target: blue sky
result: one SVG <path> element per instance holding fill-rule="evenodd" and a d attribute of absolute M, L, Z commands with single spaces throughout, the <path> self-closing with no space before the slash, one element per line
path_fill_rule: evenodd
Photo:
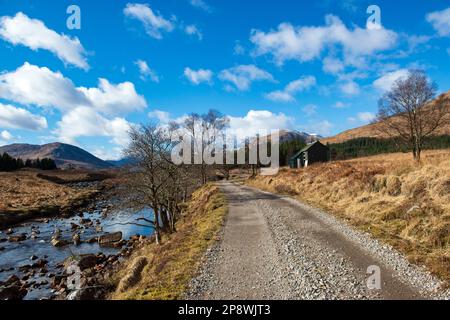
<path fill-rule="evenodd" d="M 450 4 L 449 0 L 381 1 L 349 0 L 303 1 L 283 0 L 271 1 L 155 0 L 138 2 L 124 1 L 0 0 L 0 145 L 18 142 L 41 143 L 60 141 L 78 145 L 103 158 L 119 158 L 121 149 L 127 142 L 127 131 L 130 125 L 152 121 L 178 120 L 190 112 L 205 112 L 212 107 L 231 117 L 231 126 L 244 134 L 251 134 L 259 129 L 295 129 L 328 136 L 370 122 L 377 112 L 377 100 L 395 79 L 405 76 L 408 68 L 422 68 L 437 84 L 441 93 L 450 89 Z M 66 24 L 68 5 L 77 4 L 81 11 L 81 30 L 69 30 Z M 381 24 L 367 25 L 367 7 L 373 4 L 379 5 Z"/>

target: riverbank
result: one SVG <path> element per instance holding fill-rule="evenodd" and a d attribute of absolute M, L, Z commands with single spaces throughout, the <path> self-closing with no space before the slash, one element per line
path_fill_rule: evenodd
<path fill-rule="evenodd" d="M 70 215 L 86 206 L 98 196 L 106 184 L 101 184 L 102 181 L 113 176 L 109 173 L 96 173 L 85 171 L 60 171 L 20 170 L 13 172 L 0 172 L 0 230 L 31 219 Z M 85 183 L 91 183 L 91 185 L 82 185 Z"/>
<path fill-rule="evenodd" d="M 181 218 L 177 224 L 177 233 L 163 236 L 161 245 L 157 245 L 153 242 L 145 244 L 142 248 L 137 250 L 125 261 L 120 266 L 106 282 L 113 289 L 108 298 L 117 300 L 128 299 L 149 299 L 153 300 L 166 299 L 178 299 L 183 297 L 189 285 L 190 281 L 198 271 L 205 253 L 216 240 L 223 224 L 227 210 L 225 198 L 220 192 L 218 187 L 212 184 L 207 184 L 192 194 L 192 199 L 186 205 Z"/>
<path fill-rule="evenodd" d="M 297 170 L 283 169 L 275 176 L 258 176 L 245 182 L 249 185 L 270 192 L 288 195 L 334 214 L 360 229 L 389 244 L 406 255 L 410 262 L 425 266 L 449 285 L 450 278 L 450 150 L 424 152 L 422 165 L 418 166 L 413 163 L 410 154 L 388 154 L 351 160 L 320 164 Z"/>

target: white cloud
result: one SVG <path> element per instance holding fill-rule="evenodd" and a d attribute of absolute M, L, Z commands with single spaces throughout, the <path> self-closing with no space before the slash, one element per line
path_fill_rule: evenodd
<path fill-rule="evenodd" d="M 105 79 L 99 79 L 99 86 L 95 88 L 75 87 L 73 83 L 70 79 L 66 78 L 59 72 L 54 72 L 45 67 L 39 67 L 25 62 L 23 66 L 12 72 L 0 74 L 0 98 L 12 101 L 26 105 L 36 105 L 41 107 L 56 108 L 64 112 L 80 106 L 90 106 L 102 112 L 110 114 L 118 114 L 145 108 L 147 104 L 144 97 L 137 94 L 134 85 L 130 82 L 124 82 L 116 85 L 111 83 Z"/>
<path fill-rule="evenodd" d="M 266 110 L 251 110 L 243 117 L 235 117 L 229 116 L 230 122 L 230 133 L 235 134 L 238 140 L 242 140 L 248 137 L 254 137 L 258 133 L 264 133 L 264 131 L 268 133 L 272 130 L 290 129 L 294 127 L 294 119 L 282 113 L 277 114 Z"/>
<path fill-rule="evenodd" d="M 156 39 L 162 39 L 162 31 L 169 32 L 174 31 L 174 25 L 171 21 L 167 20 L 161 15 L 157 11 L 156 13 L 152 10 L 148 4 L 128 3 L 125 8 L 124 11 L 125 16 L 139 20 L 143 24 L 146 31 L 148 35 Z"/>
<path fill-rule="evenodd" d="M 212 10 L 212 8 L 203 0 L 189 0 L 189 3 L 193 6 L 200 9 L 204 10 L 206 12 L 211 12 Z"/>
<path fill-rule="evenodd" d="M 228 88 L 232 89 L 236 88 L 240 91 L 245 91 L 249 89 L 253 81 L 272 81 L 274 80 L 272 75 L 266 71 L 259 68 L 254 65 L 240 65 L 235 67 L 234 67 L 221 71 L 219 77 L 222 81 L 229 82 L 235 86 Z"/>
<path fill-rule="evenodd" d="M 147 62 L 143 60 L 139 60 L 135 61 L 136 66 L 137 65 L 139 69 L 140 75 L 141 80 L 145 81 L 148 79 L 149 79 L 154 82 L 159 83 L 160 80 L 159 77 L 156 72 L 149 67 Z"/>
<path fill-rule="evenodd" d="M 54 133 L 57 135 L 59 140 L 66 143 L 77 144 L 77 137 L 103 136 L 112 138 L 110 142 L 123 147 L 127 145 L 128 141 L 128 132 L 130 128 L 130 123 L 122 118 L 107 119 L 93 109 L 88 107 L 78 107 L 65 114 L 57 124 L 57 128 Z"/>
<path fill-rule="evenodd" d="M 15 45 L 23 45 L 33 50 L 37 50 L 41 49 L 50 51 L 65 63 L 87 70 L 89 67 L 86 57 L 86 52 L 78 38 L 71 38 L 63 34 L 60 34 L 48 28 L 42 21 L 35 19 L 31 19 L 20 11 L 14 17 L 4 16 L 0 18 L 0 37 L 9 42 Z"/>
<path fill-rule="evenodd" d="M 343 93 L 348 96 L 352 96 L 357 95 L 360 93 L 360 88 L 358 84 L 356 82 L 352 81 L 348 81 L 340 85 L 340 88 Z"/>
<path fill-rule="evenodd" d="M 184 71 L 184 75 L 192 84 L 197 85 L 198 85 L 204 82 L 207 83 L 211 83 L 213 75 L 213 73 L 211 70 L 205 69 L 192 70 L 191 68 L 187 67 Z"/>
<path fill-rule="evenodd" d="M 0 102 L 0 128 L 19 129 L 23 129 L 36 131 L 46 129 L 48 125 L 47 126 L 47 121 L 44 117 L 38 116 L 33 114 L 27 110 L 9 105 L 1 104 Z"/>
<path fill-rule="evenodd" d="M 11 133 L 5 130 L 0 132 L 0 146 L 7 145 L 7 144 L 11 144 L 15 138 L 13 137 Z"/>
<path fill-rule="evenodd" d="M 324 121 L 315 122 L 311 122 L 305 125 L 301 125 L 301 130 L 307 132 L 312 135 L 314 135 L 329 136 L 334 126 L 332 123 L 327 120 L 322 120 Z"/>
<path fill-rule="evenodd" d="M 274 91 L 269 93 L 265 95 L 266 98 L 273 101 L 284 102 L 288 102 L 295 101 L 294 95 L 299 92 L 307 90 L 316 85 L 316 78 L 313 76 L 306 76 L 291 82 L 285 87 L 283 91 Z"/>
<path fill-rule="evenodd" d="M 348 29 L 338 17 L 331 15 L 327 15 L 325 19 L 326 22 L 324 26 L 302 26 L 296 27 L 289 23 L 283 23 L 278 26 L 278 29 L 265 32 L 258 30 L 252 30 L 250 40 L 255 46 L 254 55 L 261 55 L 269 54 L 273 56 L 277 64 L 282 64 L 288 60 L 297 60 L 301 62 L 310 61 L 320 57 L 325 48 L 333 46 L 342 46 L 346 64 L 353 65 L 360 62 L 360 58 L 366 56 L 371 55 L 379 51 L 390 49 L 396 44 L 397 36 L 395 32 L 382 28 L 377 30 L 365 29 L 355 26 L 353 30 Z"/>
<path fill-rule="evenodd" d="M 147 104 L 144 97 L 137 94 L 133 83 L 129 82 L 124 82 L 116 85 L 109 82 L 108 80 L 100 78 L 98 88 L 87 88 L 81 87 L 77 89 L 87 97 L 93 107 L 97 110 L 109 115 L 125 113 L 137 110 L 141 110 L 147 107 Z"/>
<path fill-rule="evenodd" d="M 11 133 L 5 130 L 1 132 L 0 133 L 0 139 L 4 141 L 8 141 L 13 139 L 13 137 Z"/>
<path fill-rule="evenodd" d="M 334 74 L 336 74 L 343 71 L 345 67 L 343 63 L 338 59 L 330 57 L 326 57 L 323 61 L 323 71 L 327 73 Z"/>
<path fill-rule="evenodd" d="M 171 120 L 170 115 L 168 112 L 159 110 L 154 110 L 148 113 L 149 118 L 153 118 L 158 119 L 158 121 L 162 124 L 168 124 Z"/>
<path fill-rule="evenodd" d="M 278 91 L 273 91 L 269 93 L 268 92 L 265 96 L 266 99 L 276 102 L 291 102 L 295 100 L 291 93 L 284 91 L 276 90 Z"/>
<path fill-rule="evenodd" d="M 334 108 L 341 109 L 346 108 L 348 105 L 342 102 L 339 101 L 337 102 L 333 105 Z"/>
<path fill-rule="evenodd" d="M 246 51 L 245 49 L 239 41 L 236 41 L 235 45 L 233 49 L 233 51 L 235 55 L 244 55 Z"/>
<path fill-rule="evenodd" d="M 384 75 L 373 82 L 373 86 L 379 90 L 384 92 L 387 91 L 391 90 L 392 87 L 397 80 L 408 77 L 409 71 L 406 69 L 400 69 L 395 71 L 394 71 L 384 74 Z"/>
<path fill-rule="evenodd" d="M 371 122 L 376 119 L 376 115 L 374 113 L 368 112 L 361 112 L 357 114 L 356 117 L 349 117 L 348 120 L 351 123 L 366 124 Z"/>
<path fill-rule="evenodd" d="M 119 160 L 123 158 L 123 149 L 120 147 L 114 147 L 110 149 L 108 149 L 103 146 L 99 147 L 89 148 L 89 152 L 91 153 L 97 157 L 104 160 Z"/>
<path fill-rule="evenodd" d="M 302 108 L 303 113 L 304 113 L 309 117 L 315 114 L 316 114 L 317 106 L 313 104 L 308 104 Z"/>
<path fill-rule="evenodd" d="M 191 36 L 195 36 L 199 39 L 197 40 L 201 40 L 203 39 L 203 35 L 199 29 L 194 25 L 187 25 L 184 29 L 185 33 Z"/>
<path fill-rule="evenodd" d="M 426 19 L 428 22 L 432 24 L 433 28 L 437 31 L 440 36 L 449 37 L 450 37 L 450 7 L 441 11 L 437 11 L 427 14 Z"/>

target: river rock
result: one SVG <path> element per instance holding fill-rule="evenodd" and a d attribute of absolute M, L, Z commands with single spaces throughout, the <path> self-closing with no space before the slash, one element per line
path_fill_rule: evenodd
<path fill-rule="evenodd" d="M 54 247 L 62 247 L 68 244 L 67 242 L 63 240 L 53 239 L 52 238 L 51 243 Z"/>
<path fill-rule="evenodd" d="M 32 255 L 29 259 L 33 261 L 38 259 L 39 258 L 35 255 Z"/>
<path fill-rule="evenodd" d="M 20 235 L 10 236 L 8 239 L 9 242 L 20 242 L 26 240 L 26 234 L 22 234 Z"/>
<path fill-rule="evenodd" d="M 79 234 L 77 233 L 75 233 L 72 238 L 74 245 L 78 246 L 81 242 L 81 239 Z"/>
<path fill-rule="evenodd" d="M 98 241 L 98 237 L 94 237 L 90 239 L 86 241 L 86 242 L 90 244 L 97 243 Z"/>
<path fill-rule="evenodd" d="M 81 271 L 91 268 L 95 267 L 98 261 L 98 257 L 96 255 L 92 254 L 85 254 L 87 255 L 82 255 L 79 257 L 78 266 L 79 267 Z"/>
<path fill-rule="evenodd" d="M 74 223 L 71 223 L 71 229 L 72 231 L 77 230 L 81 228 L 78 224 Z"/>
<path fill-rule="evenodd" d="M 0 251 L 2 251 L 6 249 L 4 247 L 0 247 Z"/>
<path fill-rule="evenodd" d="M 9 276 L 5 283 L 6 285 L 10 285 L 18 283 L 20 283 L 20 279 L 15 275 L 11 275 L 10 278 Z"/>
<path fill-rule="evenodd" d="M 105 235 L 100 236 L 98 241 L 100 245 L 109 245 L 118 242 L 122 240 L 122 232 L 118 232 L 105 234 Z"/>
<path fill-rule="evenodd" d="M 7 229 L 5 233 L 6 235 L 10 235 L 14 233 L 13 229 L 12 228 L 8 228 L 10 229 Z"/>
<path fill-rule="evenodd" d="M 41 259 L 39 260 L 35 263 L 32 265 L 33 270 L 34 269 L 39 268 L 43 268 L 47 265 L 48 261 L 44 259 Z"/>
<path fill-rule="evenodd" d="M 0 300 L 22 300 L 27 294 L 28 293 L 26 289 L 22 288 L 17 285 L 12 286 L 1 289 L 0 290 Z"/>

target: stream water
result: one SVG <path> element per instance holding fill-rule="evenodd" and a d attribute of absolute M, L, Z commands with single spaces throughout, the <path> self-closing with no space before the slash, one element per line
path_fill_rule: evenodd
<path fill-rule="evenodd" d="M 102 217 L 102 210 L 108 203 L 104 202 L 96 204 L 96 210 L 68 218 L 42 219 L 27 222 L 13 228 L 13 235 L 27 234 L 27 239 L 20 242 L 8 242 L 6 230 L 0 231 L 0 281 L 4 281 L 13 274 L 22 279 L 29 271 L 22 272 L 20 267 L 31 265 L 40 259 L 45 259 L 49 263 L 43 268 L 37 268 L 34 275 L 25 281 L 36 285 L 30 287 L 26 299 L 39 299 L 48 298 L 53 295 L 51 284 L 51 275 L 62 273 L 61 264 L 68 257 L 73 255 L 102 253 L 107 256 L 119 253 L 121 249 L 100 247 L 97 243 L 90 243 L 83 242 L 77 246 L 73 244 L 72 238 L 73 232 L 79 232 L 82 242 L 107 233 L 121 231 L 125 240 L 134 235 L 150 236 L 154 230 L 150 227 L 134 225 L 128 222 L 137 222 L 138 218 L 148 217 L 150 210 L 134 212 L 120 211 L 110 211 L 106 217 Z M 61 231 L 60 239 L 70 241 L 69 245 L 59 248 L 53 247 L 51 243 L 52 236 L 57 228 Z M 77 231 L 72 230 L 72 223 L 82 227 Z M 90 219 L 92 224 L 83 224 L 81 219 Z M 33 231 L 37 238 L 32 239 L 31 235 Z M 33 255 L 34 260 L 30 259 Z"/>

